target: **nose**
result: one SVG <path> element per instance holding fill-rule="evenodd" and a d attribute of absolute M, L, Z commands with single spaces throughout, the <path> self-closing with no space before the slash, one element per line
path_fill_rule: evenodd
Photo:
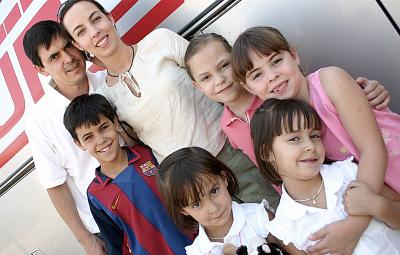
<path fill-rule="evenodd" d="M 62 53 L 64 63 L 68 63 L 72 61 L 73 57 L 69 52 L 64 50 Z"/>
<path fill-rule="evenodd" d="M 218 86 L 222 85 L 226 80 L 225 74 L 224 76 L 222 73 L 218 73 L 216 74 L 215 75 L 215 85 Z"/>
<path fill-rule="evenodd" d="M 99 33 L 100 32 L 99 28 L 95 25 L 92 25 L 88 27 L 89 33 L 91 37 L 96 37 Z"/>
<path fill-rule="evenodd" d="M 305 150 L 311 152 L 315 150 L 315 144 L 311 139 L 307 139 L 305 142 Z"/>
<path fill-rule="evenodd" d="M 217 203 L 213 201 L 209 201 L 208 203 L 208 207 L 207 207 L 209 215 L 210 214 L 212 214 L 216 212 L 217 210 L 218 212 L 218 207 L 219 207 Z"/>
<path fill-rule="evenodd" d="M 272 73 L 270 74 L 268 80 L 270 83 L 275 81 L 276 79 L 277 81 L 278 76 L 279 75 L 274 72 L 270 72 Z"/>

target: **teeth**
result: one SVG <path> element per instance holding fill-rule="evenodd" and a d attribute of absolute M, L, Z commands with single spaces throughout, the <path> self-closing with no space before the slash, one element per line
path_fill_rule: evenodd
<path fill-rule="evenodd" d="M 111 145 L 109 145 L 104 148 L 98 151 L 100 152 L 104 152 L 108 151 Z"/>
<path fill-rule="evenodd" d="M 279 92 L 286 84 L 286 82 L 285 82 L 273 90 L 273 92 Z"/>
<path fill-rule="evenodd" d="M 107 40 L 107 36 L 106 36 L 96 44 L 97 47 L 101 47 L 105 45 L 103 44 L 105 44 Z"/>

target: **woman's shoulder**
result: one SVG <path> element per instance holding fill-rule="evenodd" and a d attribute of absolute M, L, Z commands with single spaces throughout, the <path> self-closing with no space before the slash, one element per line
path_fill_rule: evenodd
<path fill-rule="evenodd" d="M 161 42 L 167 40 L 171 38 L 176 38 L 174 37 L 178 36 L 176 33 L 168 29 L 164 28 L 157 28 L 148 34 L 142 39 L 140 43 L 148 43 Z"/>

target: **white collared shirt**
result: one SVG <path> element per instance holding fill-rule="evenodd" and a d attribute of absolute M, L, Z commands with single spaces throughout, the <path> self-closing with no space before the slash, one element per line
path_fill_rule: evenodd
<path fill-rule="evenodd" d="M 220 152 L 224 145 L 226 138 L 221 129 L 219 122 L 223 107 L 219 104 L 211 100 L 193 86 L 184 66 L 184 56 L 188 43 L 184 38 L 167 29 L 156 29 L 139 42 L 130 73 L 132 74 L 141 90 L 141 98 L 136 98 L 127 87 L 119 82 L 109 88 L 104 81 L 102 85 L 102 92 L 117 108 L 117 113 L 120 119 L 131 125 L 141 141 L 150 146 L 159 162 L 173 152 L 183 147 L 196 146 L 206 149 L 215 156 Z"/>
<path fill-rule="evenodd" d="M 324 185 L 326 197 L 327 209 L 322 209 L 304 205 L 294 201 L 288 194 L 284 186 L 282 186 L 282 196 L 274 219 L 266 224 L 272 235 L 283 241 L 284 244 L 293 243 L 298 250 L 303 250 L 316 243 L 308 240 L 309 236 L 326 225 L 339 220 L 345 219 L 347 215 L 344 210 L 342 195 L 343 195 L 349 183 L 356 179 L 357 169 L 357 165 L 352 162 L 352 157 L 344 161 L 339 161 L 329 165 L 323 165 L 320 172 L 324 181 Z M 375 254 L 400 254 L 400 231 L 396 231 L 391 229 L 381 222 L 373 219 L 361 237 L 358 244 L 353 253 L 362 255 Z"/>
<path fill-rule="evenodd" d="M 95 168 L 100 164 L 86 151 L 82 151 L 74 142 L 71 136 L 65 128 L 63 122 L 63 118 L 66 107 L 70 104 L 70 100 L 58 92 L 54 87 L 54 82 L 50 81 L 49 86 L 44 86 L 45 95 L 33 107 L 27 115 L 25 130 L 29 140 L 29 145 L 33 155 L 36 171 L 42 186 L 45 189 L 56 187 L 66 182 L 69 188 L 74 200 L 81 218 L 90 232 L 95 233 L 100 232 L 91 214 L 88 203 L 86 190 L 95 175 Z M 89 80 L 89 93 L 92 93 L 105 76 L 105 72 L 99 72 L 95 74 L 87 72 L 87 76 Z"/>
<path fill-rule="evenodd" d="M 233 223 L 228 233 L 224 238 L 224 243 L 222 243 L 210 241 L 205 231 L 204 227 L 200 226 L 199 229 L 199 233 L 192 245 L 185 247 L 186 251 L 188 255 L 204 255 L 202 254 L 218 255 L 222 254 L 223 245 L 225 243 L 229 243 L 239 247 L 243 245 L 247 246 L 249 251 L 254 246 L 255 248 L 267 241 L 265 239 L 269 233 L 265 226 L 269 219 L 266 209 L 268 205 L 267 201 L 263 200 L 260 204 L 252 203 L 247 203 L 239 204 L 233 201 L 232 203 Z"/>

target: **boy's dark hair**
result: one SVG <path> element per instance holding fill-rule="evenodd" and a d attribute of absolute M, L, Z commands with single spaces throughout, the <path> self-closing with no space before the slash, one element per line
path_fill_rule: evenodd
<path fill-rule="evenodd" d="M 279 30 L 272 27 L 261 26 L 248 29 L 241 34 L 239 36 L 234 43 L 232 51 L 232 66 L 235 78 L 239 81 L 245 82 L 246 73 L 254 67 L 250 59 L 249 55 L 249 51 L 252 50 L 258 54 L 262 56 L 267 56 L 274 52 L 285 51 L 291 52 L 291 48 L 289 43 Z"/>
<path fill-rule="evenodd" d="M 41 67 L 44 67 L 39 55 L 39 49 L 43 47 L 44 49 L 48 50 L 50 47 L 53 40 L 58 37 L 63 38 L 69 41 L 67 36 L 63 31 L 60 25 L 56 21 L 50 20 L 45 20 L 37 23 L 32 26 L 25 34 L 23 40 L 23 45 L 25 53 L 34 65 Z"/>
<path fill-rule="evenodd" d="M 202 34 L 191 39 L 189 44 L 186 50 L 184 58 L 185 65 L 187 72 L 192 80 L 194 80 L 191 70 L 190 66 L 188 63 L 190 59 L 191 58 L 201 50 L 204 46 L 210 42 L 214 41 L 222 43 L 222 44 L 226 51 L 230 53 L 232 50 L 232 48 L 228 41 L 222 36 L 218 34 L 214 33 L 208 33 L 206 34 Z"/>
<path fill-rule="evenodd" d="M 116 113 L 116 108 L 103 96 L 99 94 L 84 94 L 74 98 L 68 106 L 64 114 L 64 125 L 75 141 L 79 141 L 75 130 L 83 125 L 87 127 L 92 125 L 96 125 L 100 123 L 100 116 L 103 116 L 109 119 L 113 122 L 117 116 Z"/>
<path fill-rule="evenodd" d="M 171 154 L 164 159 L 159 166 L 158 179 L 158 186 L 161 194 L 164 200 L 169 214 L 177 226 L 184 230 L 192 231 L 198 227 L 198 223 L 190 216 L 183 215 L 181 212 L 183 208 L 188 206 L 190 202 L 196 201 L 200 201 L 205 194 L 202 182 L 206 176 L 210 178 L 217 177 L 226 178 L 228 184 L 227 188 L 231 196 L 235 195 L 238 191 L 238 184 L 235 176 L 231 169 L 204 149 L 197 147 L 187 147 L 179 150 Z"/>
<path fill-rule="evenodd" d="M 251 120 L 251 133 L 253 141 L 255 154 L 258 166 L 263 176 L 273 184 L 281 184 L 282 180 L 274 166 L 267 160 L 269 155 L 273 153 L 272 148 L 275 138 L 285 133 L 296 132 L 296 128 L 305 129 L 312 128 L 316 130 L 322 130 L 323 126 L 321 120 L 315 110 L 305 101 L 293 99 L 286 99 L 282 100 L 276 99 L 268 99 L 258 108 Z"/>

